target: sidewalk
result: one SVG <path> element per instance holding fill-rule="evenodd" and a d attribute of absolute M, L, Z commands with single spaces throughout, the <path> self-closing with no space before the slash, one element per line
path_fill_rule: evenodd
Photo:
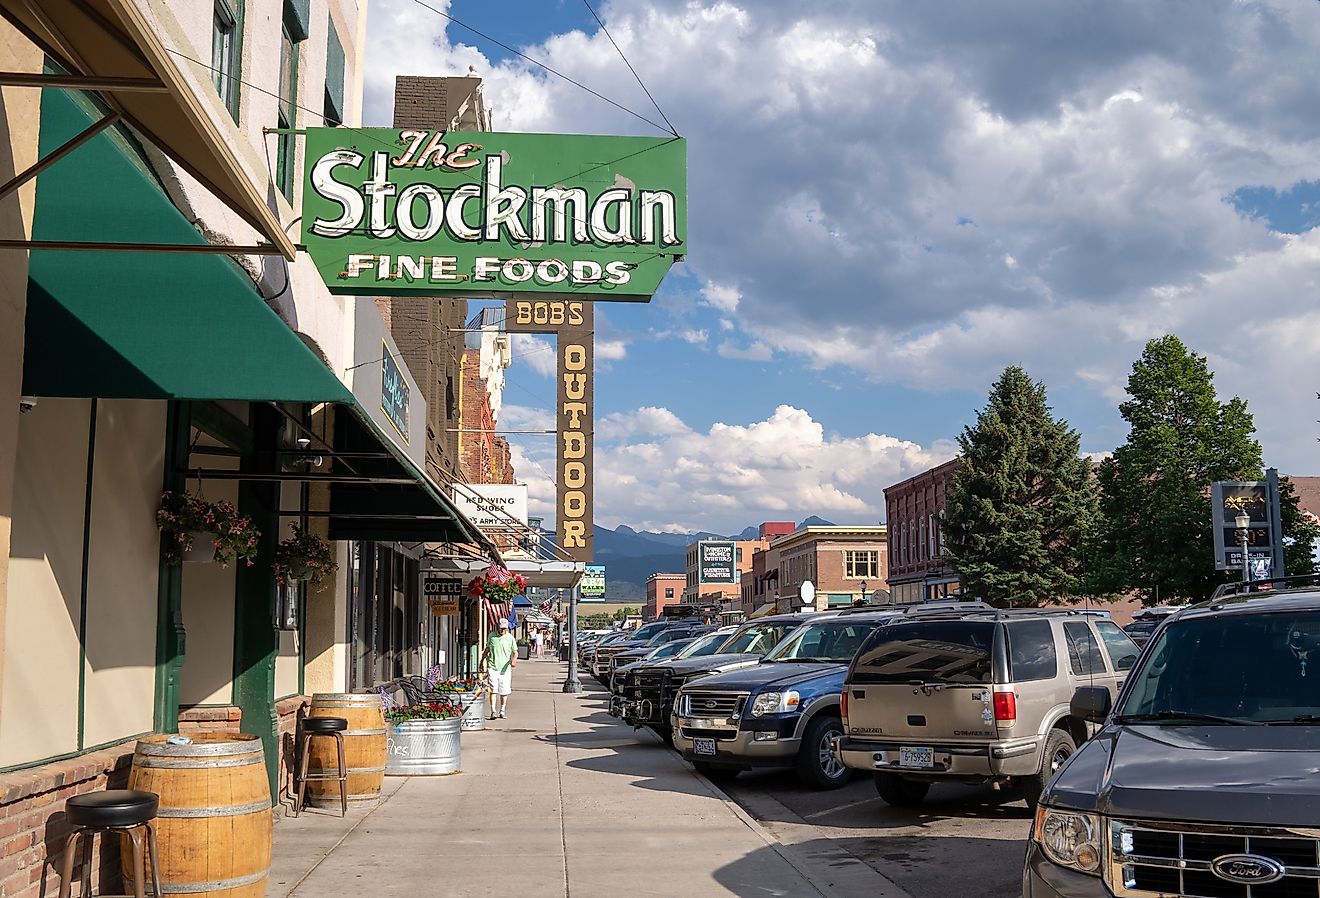
<path fill-rule="evenodd" d="M 649 734 L 618 724 L 605 713 L 606 694 L 587 677 L 584 694 L 562 694 L 566 665 L 557 661 L 532 661 L 518 665 L 509 717 L 462 736 L 462 774 L 445 777 L 386 778 L 383 800 L 374 810 L 351 812 L 346 820 L 316 808 L 278 822 L 268 896 L 304 898 L 332 894 L 368 898 L 394 895 L 589 898 L 612 895 L 702 898 L 709 896 L 821 896 L 833 891 L 813 884 L 798 863 L 741 810 Z"/>

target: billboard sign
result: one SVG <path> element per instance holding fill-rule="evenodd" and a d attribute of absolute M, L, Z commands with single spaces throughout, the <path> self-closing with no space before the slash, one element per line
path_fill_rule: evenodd
<path fill-rule="evenodd" d="M 735 561 L 735 543 L 731 541 L 721 541 L 706 540 L 698 542 L 698 583 L 703 584 L 736 584 L 738 580 L 738 573 Z"/>
<path fill-rule="evenodd" d="M 648 301 L 673 263 L 687 252 L 686 142 L 679 138 L 658 138 L 396 129 L 307 128 L 302 240 L 331 292 L 367 295 L 506 297 L 519 294 L 570 295 L 591 300 Z"/>
<path fill-rule="evenodd" d="M 509 528 L 519 525 L 526 525 L 528 521 L 528 487 L 523 484 L 489 484 L 455 483 L 453 487 L 453 496 L 456 507 L 476 526 L 483 529 L 496 528 Z"/>
<path fill-rule="evenodd" d="M 582 602 L 603 602 L 606 595 L 606 569 L 604 564 L 586 564 L 585 573 L 579 584 L 579 595 Z"/>
<path fill-rule="evenodd" d="M 1242 537 L 1236 525 L 1236 517 L 1244 512 L 1250 520 L 1246 535 L 1248 564 L 1253 580 L 1283 576 L 1282 553 L 1282 532 L 1279 503 L 1279 489 L 1277 472 L 1270 468 L 1266 480 L 1245 482 L 1223 481 L 1211 483 L 1212 521 L 1216 570 L 1242 571 L 1243 565 Z"/>

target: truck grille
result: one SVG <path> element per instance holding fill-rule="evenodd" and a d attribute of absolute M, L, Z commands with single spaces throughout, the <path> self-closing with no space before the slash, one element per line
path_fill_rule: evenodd
<path fill-rule="evenodd" d="M 1115 820 L 1110 822 L 1109 881 L 1116 896 L 1191 896 L 1195 898 L 1320 898 L 1320 841 L 1315 830 L 1307 832 L 1282 829 L 1228 826 L 1208 826 Z M 1217 860 L 1234 855 L 1248 855 L 1276 862 L 1283 874 L 1272 882 L 1242 883 L 1227 880 L 1213 872 Z"/>
<path fill-rule="evenodd" d="M 681 712 L 687 716 L 711 718 L 730 718 L 740 715 L 747 698 L 746 694 L 695 691 L 683 694 L 685 699 Z"/>

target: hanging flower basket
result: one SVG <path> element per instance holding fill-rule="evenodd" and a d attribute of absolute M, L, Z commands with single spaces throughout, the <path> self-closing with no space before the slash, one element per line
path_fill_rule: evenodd
<path fill-rule="evenodd" d="M 528 586 L 525 578 L 498 565 L 492 564 L 481 576 L 473 579 L 468 585 L 468 591 L 470 595 L 492 602 L 510 602 L 519 595 L 523 594 Z"/>
<path fill-rule="evenodd" d="M 177 564 L 183 561 L 214 561 L 225 567 L 240 559 L 251 565 L 256 555 L 260 533 L 248 517 L 240 515 L 233 504 L 227 501 L 213 503 L 185 492 L 165 491 L 157 515 L 157 523 L 162 535 L 162 545 L 167 562 Z"/>
<path fill-rule="evenodd" d="M 292 536 L 280 542 L 275 551 L 273 566 L 277 578 L 292 581 L 305 580 L 316 586 L 332 577 L 338 568 L 331 546 L 318 536 L 295 524 Z"/>

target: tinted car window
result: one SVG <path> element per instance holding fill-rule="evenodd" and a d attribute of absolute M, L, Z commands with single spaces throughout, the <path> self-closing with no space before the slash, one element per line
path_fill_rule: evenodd
<path fill-rule="evenodd" d="M 721 650 L 722 653 L 755 654 L 765 654 L 779 642 L 789 630 L 793 629 L 798 624 L 774 623 L 755 624 L 736 633 Z"/>
<path fill-rule="evenodd" d="M 711 633 L 697 639 L 683 648 L 676 658 L 700 657 L 717 653 L 720 649 L 729 639 L 732 634 L 727 633 Z"/>
<path fill-rule="evenodd" d="M 1134 642 L 1114 623 L 1105 621 L 1096 622 L 1096 629 L 1104 642 L 1114 669 L 1118 671 L 1125 671 L 1131 669 L 1141 651 Z"/>
<path fill-rule="evenodd" d="M 865 641 L 854 662 L 849 681 L 855 683 L 919 682 L 972 683 L 992 683 L 992 650 L 996 625 L 986 621 L 926 621 L 880 627 Z"/>
<path fill-rule="evenodd" d="M 633 640 L 643 641 L 648 640 L 661 631 L 670 626 L 668 622 L 656 622 L 644 625 L 632 633 L 629 638 Z"/>
<path fill-rule="evenodd" d="M 1088 676 L 1107 673 L 1099 646 L 1087 624 L 1078 622 L 1064 623 L 1064 629 L 1069 648 L 1071 670 L 1075 676 Z"/>
<path fill-rule="evenodd" d="M 802 626 L 792 633 L 766 657 L 766 661 L 823 661 L 846 662 L 851 661 L 856 651 L 878 624 L 874 621 L 828 621 L 821 623 Z"/>
<path fill-rule="evenodd" d="M 1047 619 L 1012 623 L 1007 628 L 1009 643 L 1010 679 L 1016 682 L 1050 679 L 1057 675 L 1057 656 L 1052 627 Z"/>
<path fill-rule="evenodd" d="M 674 656 L 689 644 L 686 640 L 674 640 L 655 648 L 644 657 L 649 661 L 660 660 Z"/>

